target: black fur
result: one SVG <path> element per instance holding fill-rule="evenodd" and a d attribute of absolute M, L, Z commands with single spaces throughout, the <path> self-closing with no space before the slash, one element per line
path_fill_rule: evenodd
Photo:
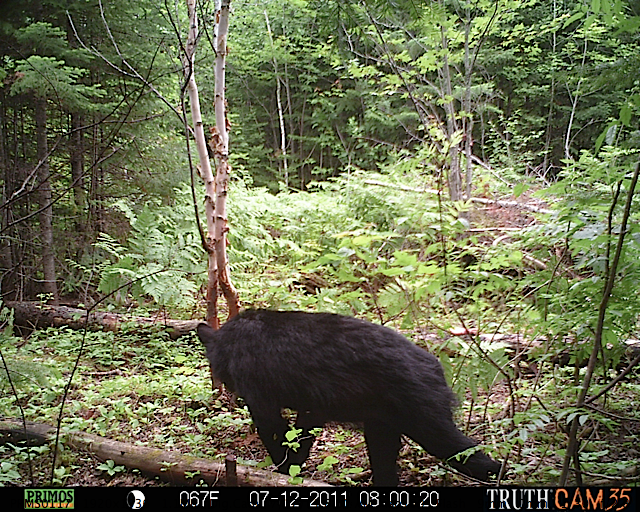
<path fill-rule="evenodd" d="M 437 458 L 446 459 L 477 444 L 457 429 L 452 419 L 453 394 L 446 384 L 442 368 L 437 358 L 393 330 L 358 319 L 333 314 L 258 310 L 248 310 L 229 321 L 216 331 L 205 324 L 198 325 L 198 335 L 205 346 L 214 376 L 226 384 L 228 389 L 243 397 L 249 408 L 261 439 L 281 472 L 288 473 L 290 464 L 303 464 L 314 441 L 307 431 L 328 421 L 363 422 L 375 485 L 397 486 L 396 460 L 402 434 L 409 436 Z M 499 471 L 500 465 L 477 450 L 464 463 L 450 458 L 449 463 L 460 471 L 482 480 Z M 296 453 L 281 445 L 289 425 L 281 416 L 281 409 L 286 407 L 298 411 L 297 428 L 304 429 L 304 440 Z"/>

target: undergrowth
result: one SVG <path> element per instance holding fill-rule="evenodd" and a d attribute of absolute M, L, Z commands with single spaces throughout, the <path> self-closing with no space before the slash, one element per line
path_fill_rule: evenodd
<path fill-rule="evenodd" d="M 579 425 L 579 479 L 590 482 L 628 482 L 637 466 L 639 412 L 633 405 L 639 390 L 636 368 L 609 390 L 610 382 L 637 355 L 629 341 L 636 338 L 640 277 L 640 230 L 635 200 L 628 228 L 621 239 L 622 194 L 629 189 L 630 155 L 608 149 L 597 157 L 587 153 L 566 168 L 564 180 L 553 189 L 554 215 L 525 217 L 527 226 L 517 230 L 476 230 L 463 212 L 474 207 L 470 204 L 444 205 L 428 194 L 409 190 L 424 188 L 424 177 L 391 168 L 371 185 L 357 172 L 328 183 L 315 184 L 311 192 L 283 192 L 276 196 L 236 181 L 231 190 L 229 252 L 233 280 L 246 306 L 327 311 L 355 315 L 394 327 L 440 357 L 448 380 L 461 400 L 456 422 L 486 447 L 495 459 L 508 461 L 502 483 L 538 485 L 558 483 L 571 425 Z M 63 431 L 77 429 L 120 440 L 137 442 L 214 459 L 232 451 L 243 464 L 264 465 L 265 452 L 252 429 L 247 409 L 212 390 L 200 342 L 190 335 L 173 341 L 164 333 L 125 325 L 119 332 L 88 332 L 62 419 Z M 126 241 L 102 236 L 96 247 L 104 263 L 85 270 L 86 285 L 107 294 L 119 288 L 111 307 L 166 308 L 173 316 L 201 317 L 203 309 L 204 264 L 195 227 L 189 222 L 190 190 L 176 194 L 179 204 L 148 210 L 119 203 L 132 228 Z M 85 334 L 64 329 L 35 330 L 26 340 L 12 335 L 10 312 L 4 311 L 6 329 L 0 337 L 0 348 L 11 377 L 12 390 L 5 370 L 0 375 L 0 416 L 56 424 L 62 395 Z M 323 478 L 339 484 L 360 485 L 367 465 L 362 436 L 334 425 L 319 437 L 318 446 L 299 477 Z M 51 448 L 4 445 L 0 451 L 0 484 L 27 484 L 29 458 L 39 461 L 32 479 L 37 483 L 47 482 L 52 470 L 45 465 Z M 589 388 L 591 396 L 606 388 L 605 397 L 577 406 L 585 374 L 585 363 L 593 351 L 596 313 L 603 296 L 603 284 L 612 267 L 612 253 L 618 241 L 622 250 L 606 316 L 599 362 Z M 453 478 L 416 446 L 401 452 L 401 481 L 406 484 L 432 484 Z M 70 451 L 64 451 L 51 483 L 60 485 L 72 482 L 82 464 Z M 108 462 L 92 465 L 106 480 L 120 477 L 125 470 Z M 524 213 L 510 210 L 514 226 L 522 226 Z M 475 210 L 471 218 L 484 219 L 492 212 Z M 497 218 L 503 224 L 510 219 L 503 213 Z"/>

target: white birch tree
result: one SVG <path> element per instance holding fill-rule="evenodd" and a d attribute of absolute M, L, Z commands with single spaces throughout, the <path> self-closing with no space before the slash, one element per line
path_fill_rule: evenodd
<path fill-rule="evenodd" d="M 239 301 L 237 292 L 230 280 L 226 246 L 228 226 L 226 208 L 226 199 L 228 192 L 228 182 L 230 173 L 225 93 L 225 73 L 229 11 L 230 0 L 222 0 L 219 8 L 216 12 L 216 25 L 215 97 L 214 104 L 216 116 L 216 124 L 211 130 L 210 147 L 213 151 L 216 164 L 216 173 L 214 177 L 209 158 L 201 113 L 198 89 L 195 77 L 195 52 L 198 40 L 198 20 L 195 0 L 186 0 L 189 18 L 189 31 L 183 64 L 191 110 L 194 135 L 200 163 L 201 174 L 205 187 L 205 210 L 207 229 L 204 246 L 208 254 L 207 321 L 214 329 L 219 327 L 218 309 L 217 305 L 218 289 L 222 290 L 228 305 L 229 317 L 235 316 L 239 310 Z"/>

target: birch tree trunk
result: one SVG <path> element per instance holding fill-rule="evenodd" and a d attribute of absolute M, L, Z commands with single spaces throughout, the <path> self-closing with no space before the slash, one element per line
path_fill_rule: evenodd
<path fill-rule="evenodd" d="M 200 164 L 200 173 L 205 185 L 205 214 L 207 225 L 206 248 L 208 259 L 207 312 L 206 317 L 214 329 L 219 326 L 210 320 L 217 317 L 217 268 L 213 242 L 214 236 L 214 226 L 215 182 L 208 154 L 200 106 L 198 87 L 195 78 L 195 52 L 198 36 L 198 22 L 196 8 L 196 0 L 186 0 L 189 18 L 189 30 L 183 65 L 190 105 L 194 135 Z"/>
<path fill-rule="evenodd" d="M 265 9 L 264 13 L 269 37 L 273 54 L 273 63 L 276 82 L 276 96 L 279 120 L 281 143 L 281 152 L 283 160 L 283 169 L 285 188 L 289 186 L 288 166 L 286 148 L 286 135 L 281 96 L 281 81 L 278 70 L 278 65 L 275 53 L 275 48 L 267 10 Z"/>
<path fill-rule="evenodd" d="M 226 215 L 226 198 L 228 186 L 228 139 L 224 106 L 224 61 L 222 68 L 222 123 L 223 129 L 221 133 L 218 111 L 218 63 L 220 50 L 218 42 L 216 63 L 216 126 L 212 130 L 212 146 L 219 164 L 214 178 L 209 158 L 200 107 L 199 95 L 195 75 L 195 53 L 198 37 L 198 22 L 196 8 L 196 0 L 187 0 L 189 19 L 189 32 L 183 65 L 191 109 L 194 134 L 200 163 L 201 175 L 205 185 L 205 209 L 207 228 L 205 247 L 208 257 L 207 311 L 206 316 L 207 322 L 216 330 L 219 326 L 217 300 L 219 286 L 223 291 L 229 307 L 229 317 L 235 316 L 239 309 L 237 293 L 230 282 L 226 254 L 226 232 L 228 231 Z M 226 0 L 226 21 L 223 28 L 222 13 L 225 1 L 217 14 L 218 24 L 218 41 L 223 33 L 225 43 L 228 23 L 229 0 Z M 226 55 L 226 43 L 223 49 Z"/>
<path fill-rule="evenodd" d="M 227 255 L 226 251 L 228 226 L 226 206 L 226 200 L 228 193 L 228 182 L 231 169 L 229 163 L 229 149 L 228 122 L 226 114 L 225 81 L 226 58 L 230 8 L 230 0 L 221 0 L 220 10 L 216 18 L 218 22 L 218 29 L 216 41 L 215 82 L 215 98 L 214 102 L 216 121 L 216 130 L 219 138 L 214 147 L 214 153 L 216 161 L 216 198 L 214 214 L 215 221 L 214 242 L 220 286 L 227 302 L 229 318 L 236 316 L 240 308 L 239 300 L 237 291 L 231 282 Z"/>
<path fill-rule="evenodd" d="M 583 80 L 582 76 L 581 76 L 576 87 L 575 91 L 572 95 L 568 84 L 567 87 L 571 103 L 571 112 L 566 132 L 564 148 L 565 158 L 568 160 L 573 160 L 570 149 L 572 140 L 571 134 L 578 104 L 581 98 L 582 92 L 581 88 Z M 585 67 L 588 47 L 588 39 L 585 35 L 581 67 L 581 75 L 583 75 Z"/>

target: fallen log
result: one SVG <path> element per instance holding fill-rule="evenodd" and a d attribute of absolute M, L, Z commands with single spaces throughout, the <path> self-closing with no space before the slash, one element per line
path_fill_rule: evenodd
<path fill-rule="evenodd" d="M 82 329 L 86 326 L 90 330 L 99 330 L 116 331 L 125 323 L 134 323 L 143 327 L 160 326 L 166 329 L 172 339 L 176 339 L 195 329 L 200 321 L 196 320 L 175 320 L 160 316 L 156 318 L 142 317 L 105 312 L 95 311 L 90 312 L 87 319 L 87 310 L 65 306 L 56 306 L 34 302 L 5 302 L 5 306 L 14 310 L 14 326 L 31 330 L 49 327 L 57 327 L 64 326 L 74 329 Z"/>
<path fill-rule="evenodd" d="M 113 460 L 115 464 L 138 470 L 147 475 L 157 477 L 173 485 L 194 485 L 201 480 L 212 486 L 222 486 L 226 484 L 226 476 L 225 463 L 220 463 L 179 453 L 141 446 L 113 440 L 80 431 L 73 431 L 63 435 L 64 443 L 77 450 L 89 452 L 101 461 Z M 52 441 L 55 437 L 55 428 L 44 424 L 27 422 L 25 427 L 19 420 L 0 420 L 0 439 L 5 442 L 9 439 L 16 442 L 16 435 L 23 439 L 28 436 L 35 440 L 45 437 Z M 235 471 L 235 481 L 231 485 L 264 487 L 288 486 L 288 476 L 245 466 L 236 466 Z M 314 487 L 329 486 L 329 484 L 312 480 L 304 480 L 300 486 Z"/>

